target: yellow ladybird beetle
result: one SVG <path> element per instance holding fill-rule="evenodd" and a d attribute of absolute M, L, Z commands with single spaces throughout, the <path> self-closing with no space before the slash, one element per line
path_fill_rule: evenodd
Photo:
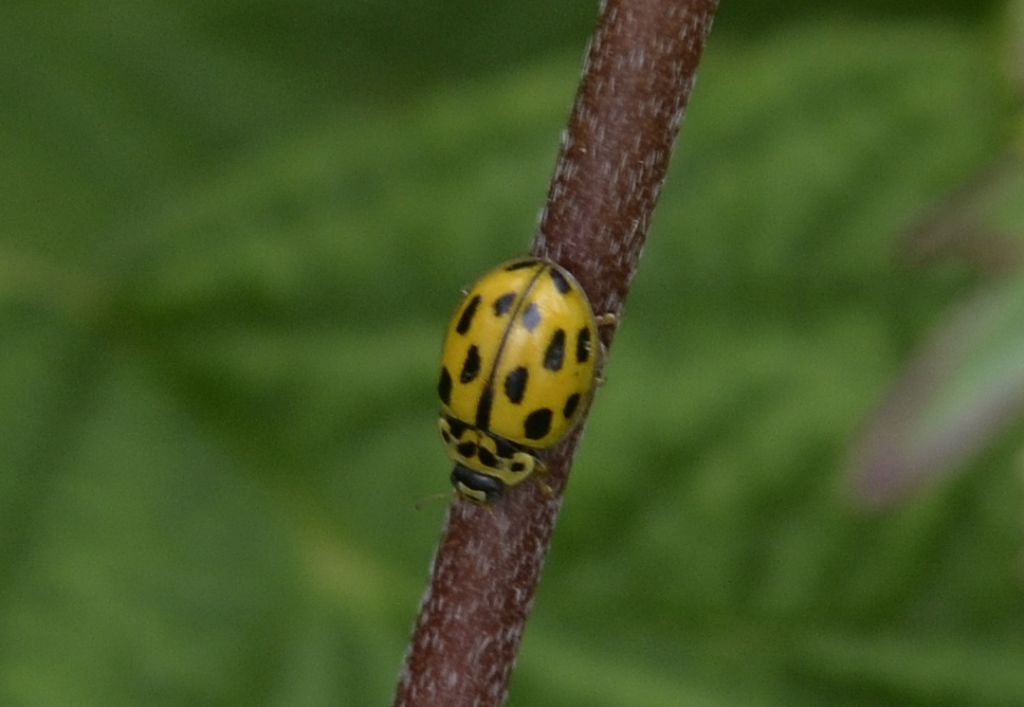
<path fill-rule="evenodd" d="M 572 275 L 562 267 L 545 259 L 527 257 L 503 263 L 480 278 L 470 289 L 451 318 L 445 335 L 438 389 L 441 405 L 439 430 L 449 456 L 457 463 L 450 478 L 459 496 L 477 504 L 492 504 L 501 498 L 506 488 L 547 470 L 533 451 L 551 447 L 570 431 L 589 402 L 595 383 L 598 353 L 597 321 L 584 291 Z"/>

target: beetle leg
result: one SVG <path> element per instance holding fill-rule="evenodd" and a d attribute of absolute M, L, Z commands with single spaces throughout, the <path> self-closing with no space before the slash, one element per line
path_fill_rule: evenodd
<path fill-rule="evenodd" d="M 604 364 L 607 359 L 607 347 L 602 340 L 598 337 L 598 348 L 596 372 L 594 379 L 596 386 L 600 386 L 605 383 L 605 379 L 602 374 Z M 595 316 L 595 323 L 598 329 L 605 327 L 613 326 L 618 323 L 618 316 L 612 312 L 607 312 L 602 314 Z"/>
<path fill-rule="evenodd" d="M 553 491 L 549 484 L 543 481 L 541 477 L 547 475 L 548 471 L 546 467 L 540 459 L 535 457 L 536 463 L 533 473 L 535 482 L 542 494 L 549 499 L 553 497 Z"/>

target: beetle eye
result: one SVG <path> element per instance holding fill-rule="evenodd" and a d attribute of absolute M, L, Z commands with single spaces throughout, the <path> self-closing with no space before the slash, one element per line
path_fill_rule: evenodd
<path fill-rule="evenodd" d="M 460 464 L 456 464 L 451 475 L 451 481 L 453 485 L 465 497 L 474 502 L 491 504 L 500 500 L 504 492 L 505 484 L 498 478 L 474 471 Z M 467 494 L 463 489 L 468 489 L 471 493 Z"/>

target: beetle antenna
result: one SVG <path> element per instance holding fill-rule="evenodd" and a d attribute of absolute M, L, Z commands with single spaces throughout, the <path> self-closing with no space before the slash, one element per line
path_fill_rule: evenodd
<path fill-rule="evenodd" d="M 415 509 L 418 511 L 422 510 L 428 503 L 432 503 L 436 501 L 442 501 L 451 498 L 451 492 L 441 492 L 439 493 L 432 494 L 418 500 L 414 505 Z"/>

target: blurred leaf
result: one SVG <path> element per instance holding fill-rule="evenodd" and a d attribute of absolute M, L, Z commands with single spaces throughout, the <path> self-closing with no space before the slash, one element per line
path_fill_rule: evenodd
<path fill-rule="evenodd" d="M 41 5 L 17 4 L 0 32 L 11 78 L 0 84 L 0 341 L 0 703 L 16 705 L 381 705 L 390 693 L 444 509 L 412 510 L 417 499 L 446 488 L 446 463 L 435 436 L 433 383 L 441 325 L 466 281 L 527 245 L 578 75 L 579 53 L 500 68 L 502 58 L 525 56 L 511 33 L 471 84 L 455 69 L 495 35 L 451 22 L 453 8 L 273 3 L 251 12 L 238 3 L 175 6 L 72 3 L 58 16 Z M 900 23 L 812 22 L 742 40 L 712 39 L 644 262 L 579 459 L 509 704 L 669 704 L 677 693 L 707 704 L 906 704 L 921 687 L 907 663 L 862 662 L 875 628 L 927 623 L 968 645 L 992 646 L 991 673 L 965 667 L 963 680 L 926 694 L 954 701 L 978 675 L 1013 688 L 1018 650 L 992 638 L 1021 627 L 1017 481 L 1000 462 L 956 489 L 941 489 L 894 518 L 852 517 L 835 493 L 837 468 L 849 433 L 927 322 L 965 291 L 966 279 L 906 271 L 891 264 L 892 241 L 909 217 L 1000 149 L 1005 114 L 981 32 L 920 18 Z M 352 19 L 373 32 L 335 55 L 323 47 Z M 453 71 L 451 80 L 421 80 L 398 53 Z M 826 671 L 805 638 L 820 631 L 836 637 Z M 444 53 L 418 43 L 427 14 L 443 29 Z M 407 70 L 414 78 L 389 90 L 383 77 Z M 528 28 L 550 12 L 550 3 L 516 22 Z M 866 696 L 850 692 L 851 681 L 877 686 Z M 339 63 L 352 80 L 324 76 Z M 929 638 L 908 628 L 907 646 Z"/>
<path fill-rule="evenodd" d="M 963 637 L 925 632 L 912 638 L 886 632 L 871 637 L 821 634 L 807 637 L 801 647 L 812 670 L 820 677 L 845 681 L 850 692 L 859 693 L 870 699 L 870 695 L 903 694 L 900 704 L 956 704 L 1017 705 L 1024 694 L 1024 674 L 1006 670 L 1006 666 L 1024 661 L 1024 645 L 1019 636 L 1011 633 L 983 642 L 965 641 Z"/>
<path fill-rule="evenodd" d="M 998 274 L 1019 269 L 1024 261 L 1024 158 L 1016 152 L 1011 152 L 945 199 L 908 232 L 903 247 L 907 260 L 913 264 L 955 258 L 989 273 Z"/>

